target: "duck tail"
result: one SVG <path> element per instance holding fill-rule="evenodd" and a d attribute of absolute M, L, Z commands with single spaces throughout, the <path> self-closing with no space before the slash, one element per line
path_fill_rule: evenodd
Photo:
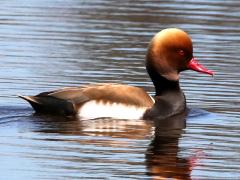
<path fill-rule="evenodd" d="M 25 100 L 30 103 L 30 104 L 33 108 L 33 109 L 37 111 L 38 110 L 40 105 L 41 105 L 39 101 L 33 96 L 28 96 L 18 95 L 18 97 Z"/>
<path fill-rule="evenodd" d="M 29 96 L 17 95 L 18 97 L 27 101 L 31 104 L 32 103 L 38 103 L 33 96 Z"/>

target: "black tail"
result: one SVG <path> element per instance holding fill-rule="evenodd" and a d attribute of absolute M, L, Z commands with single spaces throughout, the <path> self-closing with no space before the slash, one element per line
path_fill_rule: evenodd
<path fill-rule="evenodd" d="M 68 115 L 73 115 L 77 112 L 76 111 L 73 104 L 69 101 L 57 98 L 50 96 L 25 96 L 19 95 L 17 96 L 25 100 L 30 103 L 30 104 L 36 112 L 45 113 L 55 114 Z"/>
<path fill-rule="evenodd" d="M 35 111 L 39 111 L 39 106 L 41 106 L 41 104 L 36 100 L 38 99 L 36 99 L 32 96 L 25 96 L 19 95 L 17 96 L 25 100 L 30 103 L 30 104 L 33 108 Z"/>

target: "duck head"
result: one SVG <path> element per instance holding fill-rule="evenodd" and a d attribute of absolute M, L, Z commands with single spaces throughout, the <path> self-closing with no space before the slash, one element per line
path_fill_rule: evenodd
<path fill-rule="evenodd" d="M 169 28 L 161 31 L 154 36 L 150 43 L 147 54 L 146 62 L 146 66 L 148 71 L 151 77 L 152 71 L 157 73 L 168 80 L 173 81 L 179 81 L 179 72 L 190 69 L 192 70 L 211 75 L 213 75 L 213 72 L 207 69 L 197 62 L 193 55 L 193 49 L 192 42 L 190 37 L 187 33 L 182 30 L 175 28 Z"/>

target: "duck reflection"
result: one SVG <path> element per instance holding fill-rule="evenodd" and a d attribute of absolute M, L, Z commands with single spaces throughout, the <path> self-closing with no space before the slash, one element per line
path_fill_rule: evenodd
<path fill-rule="evenodd" d="M 133 145 L 127 140 L 132 139 L 133 141 L 153 136 L 153 138 L 145 153 L 145 163 L 147 171 L 147 175 L 154 179 L 164 179 L 168 178 L 177 179 L 191 179 L 190 176 L 194 163 L 191 157 L 187 158 L 182 158 L 178 156 L 179 148 L 179 141 L 186 126 L 186 118 L 188 113 L 187 111 L 171 118 L 163 119 L 157 119 L 153 121 L 148 121 L 140 120 L 136 121 L 130 120 L 99 119 L 92 120 L 90 121 L 71 118 L 61 118 L 56 116 L 34 115 L 34 121 L 39 125 L 35 127 L 38 132 L 47 133 L 57 133 L 77 136 L 73 141 L 83 144 L 91 144 L 109 147 L 126 147 Z M 100 139 L 92 138 L 91 137 L 101 136 L 106 138 Z M 81 136 L 88 136 L 91 138 L 82 140 Z M 68 138 L 61 140 L 64 141 L 68 141 Z"/>
<path fill-rule="evenodd" d="M 191 166 L 191 160 L 178 157 L 179 147 L 179 140 L 181 137 L 184 130 L 183 130 L 186 126 L 186 122 L 187 110 L 186 112 L 170 118 L 160 120 L 158 119 L 154 120 L 155 130 L 154 137 L 149 146 L 146 152 L 146 157 L 145 155 L 146 160 L 147 172 L 148 175 L 153 177 L 153 179 L 165 179 L 169 178 L 174 179 L 191 179 L 190 175 L 192 167 Z"/>
<path fill-rule="evenodd" d="M 103 118 L 100 119 L 84 120 L 72 117 L 66 117 L 52 116 L 39 114 L 35 114 L 30 118 L 34 123 L 34 131 L 45 133 L 51 133 L 70 134 L 82 136 L 100 136 L 117 137 L 131 139 L 145 139 L 145 137 L 152 134 L 152 122 L 143 120 L 127 120 Z"/>

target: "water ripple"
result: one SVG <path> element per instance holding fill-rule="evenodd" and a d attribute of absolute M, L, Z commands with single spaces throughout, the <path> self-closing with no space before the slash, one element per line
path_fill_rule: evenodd
<path fill-rule="evenodd" d="M 1 60 L 0 81 L 1 94 L 0 123 L 1 134 L 0 147 L 2 177 L 17 179 L 21 178 L 28 179 L 76 179 L 80 178 L 91 179 L 118 179 L 145 179 L 170 177 L 180 179 L 227 179 L 240 178 L 239 163 L 239 116 L 239 94 L 240 90 L 239 81 L 239 18 L 239 2 L 232 0 L 226 1 L 194 0 L 162 1 L 140 0 L 136 1 L 98 0 L 89 1 L 77 0 L 43 0 L 39 1 L 33 0 L 12 1 L 2 0 L 0 10 L 0 56 Z M 67 86 L 77 86 L 90 83 L 107 82 L 126 83 L 144 88 L 152 94 L 154 90 L 143 65 L 148 43 L 153 35 L 160 30 L 168 27 L 176 27 L 183 28 L 191 35 L 194 45 L 194 55 L 203 64 L 217 73 L 213 78 L 194 72 L 187 72 L 182 74 L 181 85 L 186 95 L 188 106 L 193 109 L 187 118 L 187 127 L 167 134 L 159 134 L 153 124 L 142 121 L 135 122 L 129 121 L 102 120 L 89 123 L 65 118 L 32 115 L 32 110 L 21 100 L 16 98 L 16 94 L 34 94 L 44 91 Z"/>

